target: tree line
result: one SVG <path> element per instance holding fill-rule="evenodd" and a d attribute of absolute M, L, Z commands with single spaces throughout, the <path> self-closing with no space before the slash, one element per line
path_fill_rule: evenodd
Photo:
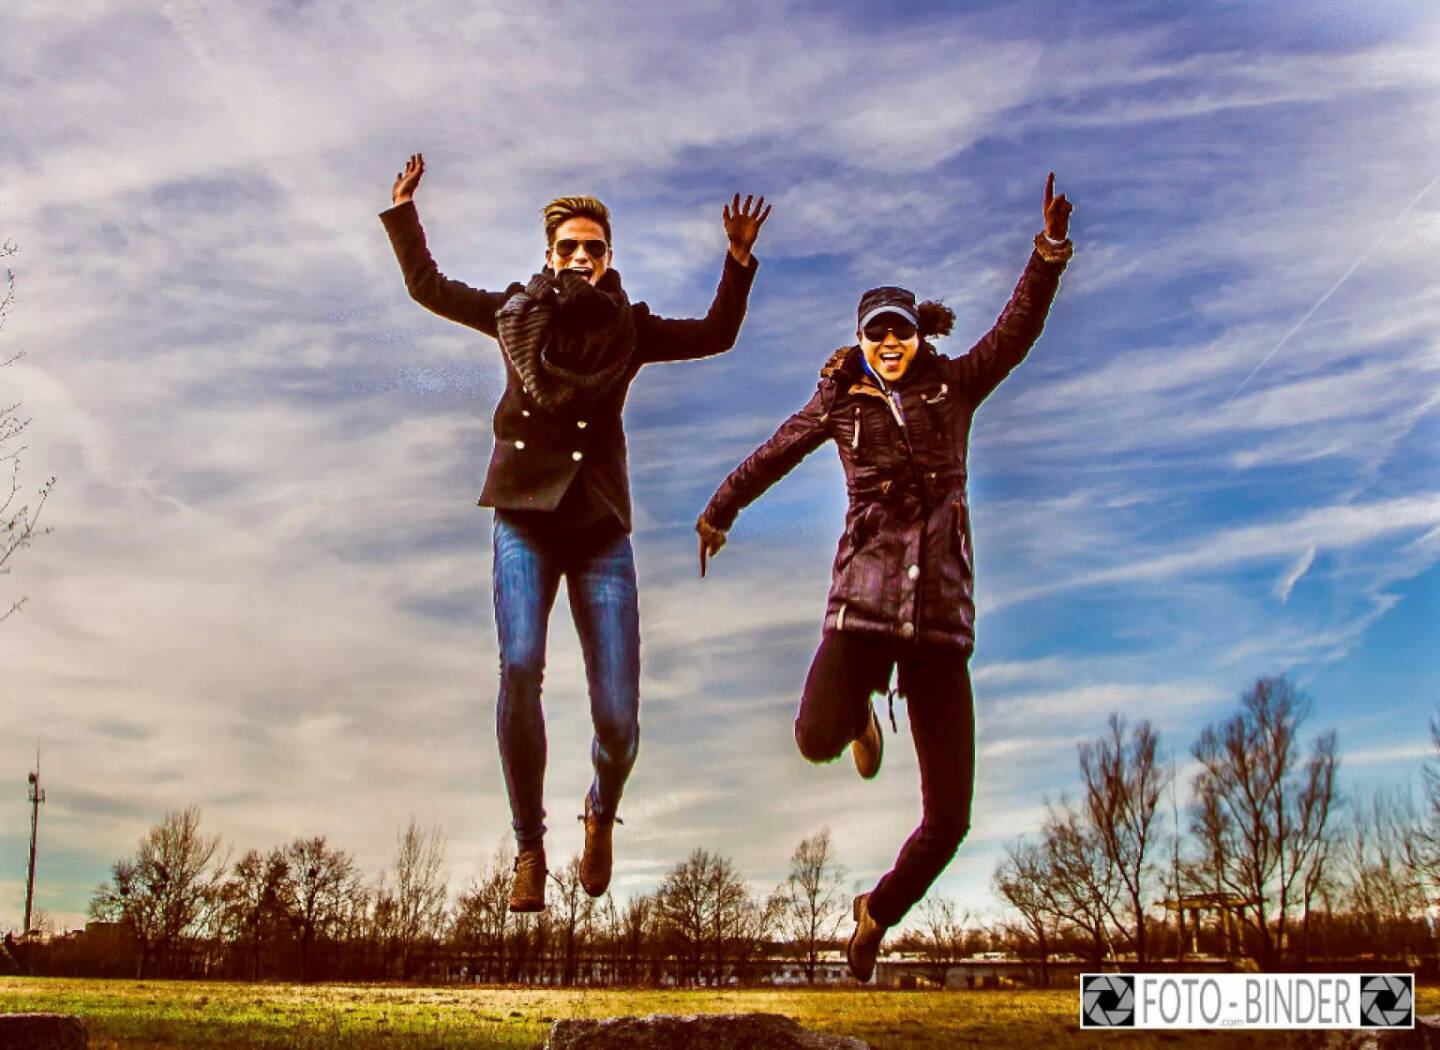
<path fill-rule="evenodd" d="M 1271 970 L 1307 965 L 1310 960 L 1367 954 L 1400 960 L 1436 954 L 1437 932 L 1429 910 L 1440 896 L 1440 715 L 1430 726 L 1435 753 L 1425 766 L 1421 802 L 1400 788 L 1346 798 L 1336 786 L 1339 757 L 1334 730 L 1301 739 L 1312 705 L 1285 677 L 1258 679 L 1231 716 L 1204 728 L 1192 746 L 1187 786 L 1152 723 L 1110 714 L 1102 734 L 1077 746 L 1079 793 L 1048 802 L 1042 828 L 1006 843 L 992 886 L 1006 912 L 996 921 L 978 922 L 951 901 L 932 893 L 886 944 L 934 967 L 931 978 L 942 982 L 947 966 L 980 953 L 1002 953 L 1032 963 L 1034 980 L 1048 984 L 1054 958 L 1146 966 L 1193 951 L 1246 957 Z M 825 828 L 796 845 L 787 877 L 767 893 L 754 894 L 730 859 L 700 848 L 672 867 L 651 894 L 591 899 L 580 886 L 577 856 L 552 872 L 546 912 L 521 916 L 507 911 L 514 847 L 505 841 L 458 893 L 450 894 L 444 834 L 412 822 L 398 833 L 391 867 L 367 880 L 350 854 L 317 835 L 234 858 L 193 807 L 165 815 L 93 893 L 86 934 L 55 939 L 32 959 L 46 973 L 301 980 L 465 980 L 551 984 L 721 985 L 779 979 L 815 981 L 840 969 L 823 954 L 843 948 L 851 891 Z"/>
<path fill-rule="evenodd" d="M 1417 803 L 1406 786 L 1348 797 L 1339 791 L 1337 736 L 1332 729 L 1301 740 L 1314 706 L 1286 677 L 1263 677 L 1242 695 L 1236 713 L 1204 728 L 1190 749 L 1193 771 L 1182 811 L 1175 760 L 1165 755 L 1160 734 L 1147 719 L 1131 725 L 1114 713 L 1101 736 L 1078 746 L 1081 792 L 1047 803 L 1043 828 L 1009 842 L 993 876 L 994 891 L 1011 910 L 1002 937 L 1015 952 L 1042 964 L 1057 954 L 1078 954 L 1094 965 L 1121 958 L 1141 966 L 1191 950 L 1244 957 L 1271 971 L 1305 965 L 1312 959 L 1364 955 L 1413 960 L 1437 951 L 1437 931 L 1429 909 L 1440 900 L 1440 715 L 1430 726 L 1434 751 L 1424 768 L 1424 801 Z M 1206 912 L 1208 928 L 1194 924 Z"/>
<path fill-rule="evenodd" d="M 578 855 L 551 873 L 546 912 L 516 915 L 507 909 L 514 854 L 508 839 L 458 893 L 449 893 L 445 837 L 438 828 L 422 828 L 413 820 L 398 835 L 392 865 L 368 880 L 350 854 L 317 835 L 234 857 L 217 834 L 204 832 L 198 807 L 168 813 L 142 837 L 132 855 L 116 862 L 89 902 L 91 922 L 83 933 L 7 944 L 36 973 L 146 977 L 205 977 L 257 980 L 464 980 L 550 984 L 642 984 L 719 985 L 767 980 L 783 969 L 813 981 L 821 951 L 834 946 L 849 899 L 827 828 L 805 838 L 795 849 L 787 878 L 767 894 L 753 894 L 731 860 L 698 848 L 667 872 L 654 892 L 617 901 L 609 894 L 591 899 L 580 882 Z"/>

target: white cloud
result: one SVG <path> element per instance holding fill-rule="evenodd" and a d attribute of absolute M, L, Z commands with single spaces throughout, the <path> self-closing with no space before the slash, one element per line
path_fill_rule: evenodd
<path fill-rule="evenodd" d="M 918 778 L 903 723 L 876 784 L 798 758 L 789 728 L 820 621 L 845 495 L 833 452 L 823 450 L 742 517 L 709 579 L 698 581 L 690 523 L 720 479 L 814 389 L 816 368 L 850 334 L 859 290 L 900 280 L 957 308 L 956 354 L 991 324 L 1024 261 L 1048 169 L 1075 200 L 1077 253 L 1043 343 L 977 418 L 971 460 L 982 640 L 973 665 L 981 724 L 976 830 L 938 892 L 983 894 L 1000 841 L 1038 824 L 1039 799 L 1073 778 L 1073 749 L 1112 709 L 1159 720 L 1178 737 L 1219 710 L 1254 671 L 1349 659 L 1439 555 L 1440 508 L 1423 463 L 1439 394 L 1431 272 L 1440 206 L 1428 197 L 1229 405 L 1224 399 L 1440 166 L 1429 37 L 1332 50 L 1212 52 L 1181 23 L 1052 34 L 989 14 L 937 11 L 857 32 L 853 13 L 713 5 L 507 9 L 442 3 L 388 8 L 93 2 L 13 5 L 0 53 L 14 87 L 0 98 L 0 224 L 19 245 L 19 300 L 0 341 L 28 354 L 0 377 L 33 417 L 25 474 L 61 476 L 44 537 L 4 581 L 32 599 L 2 630 L 7 672 L 0 761 L 18 769 L 43 739 L 53 798 L 46 816 L 73 885 L 45 906 L 75 922 L 87 890 L 163 811 L 198 801 L 209 825 L 247 848 L 319 831 L 378 870 L 410 815 L 448 829 L 457 884 L 488 854 L 509 821 L 492 733 L 496 651 L 489 611 L 488 514 L 475 509 L 502 372 L 493 345 L 408 303 L 377 219 L 397 163 L 422 148 L 430 166 L 420 200 L 432 248 L 447 274 L 493 289 L 537 265 L 540 202 L 555 193 L 595 190 L 612 203 L 626 287 L 670 316 L 704 310 L 723 248 L 718 209 L 734 190 L 767 193 L 776 207 L 758 248 L 763 264 L 740 347 L 717 361 L 645 370 L 629 412 L 645 643 L 643 742 L 620 839 L 620 888 L 642 890 L 693 845 L 722 849 L 759 885 L 778 877 L 799 838 L 828 823 L 855 877 L 879 875 L 918 817 Z M 563 607 L 553 618 L 546 692 L 552 761 L 547 788 L 556 857 L 575 849 L 590 730 L 578 647 Z M 12 909 L 17 871 L 1 867 L 0 908 Z"/>
<path fill-rule="evenodd" d="M 1313 564 L 1317 548 L 1312 544 L 1304 549 L 1294 562 L 1276 582 L 1274 594 L 1283 603 L 1288 600 L 1289 596 L 1295 585 L 1305 574 Z"/>

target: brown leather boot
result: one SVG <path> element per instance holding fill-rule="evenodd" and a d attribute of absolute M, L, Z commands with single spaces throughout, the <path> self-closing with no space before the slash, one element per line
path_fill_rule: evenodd
<path fill-rule="evenodd" d="M 545 854 L 542 845 L 521 850 L 516 858 L 509 901 L 509 910 L 513 912 L 537 912 L 545 909 L 545 888 L 547 873 Z"/>
<path fill-rule="evenodd" d="M 584 805 L 585 842 L 579 868 L 579 876 L 582 886 L 590 897 L 600 897 L 605 893 L 611 880 L 612 868 L 612 836 L 615 819 L 603 819 L 593 815 L 591 799 L 587 793 Z"/>
<path fill-rule="evenodd" d="M 849 940 L 847 947 L 847 961 L 853 976 L 862 983 L 871 979 L 882 940 L 887 928 L 871 918 L 868 908 L 869 892 L 856 896 L 852 909 L 857 925 Z"/>
<path fill-rule="evenodd" d="M 883 751 L 883 737 L 878 718 L 872 704 L 869 708 L 869 722 L 864 733 L 851 744 L 852 755 L 858 772 L 864 779 L 873 779 L 879 772 Z"/>

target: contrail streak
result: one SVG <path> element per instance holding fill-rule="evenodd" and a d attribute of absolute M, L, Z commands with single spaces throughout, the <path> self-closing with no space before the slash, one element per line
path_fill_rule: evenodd
<path fill-rule="evenodd" d="M 1332 286 L 1279 341 L 1276 345 L 1226 399 L 1222 406 L 1229 404 L 1250 381 L 1308 320 L 1387 238 L 1391 232 L 1440 181 L 1440 175 L 1433 179 L 1385 229 L 1377 238 Z"/>

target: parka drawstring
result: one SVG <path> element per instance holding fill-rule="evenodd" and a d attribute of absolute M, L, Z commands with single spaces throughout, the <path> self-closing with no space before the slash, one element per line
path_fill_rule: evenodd
<path fill-rule="evenodd" d="M 887 703 L 889 720 L 892 727 L 892 732 L 898 735 L 898 726 L 896 722 L 894 711 L 894 702 L 896 698 L 898 690 L 896 687 L 891 687 L 887 692 Z"/>

